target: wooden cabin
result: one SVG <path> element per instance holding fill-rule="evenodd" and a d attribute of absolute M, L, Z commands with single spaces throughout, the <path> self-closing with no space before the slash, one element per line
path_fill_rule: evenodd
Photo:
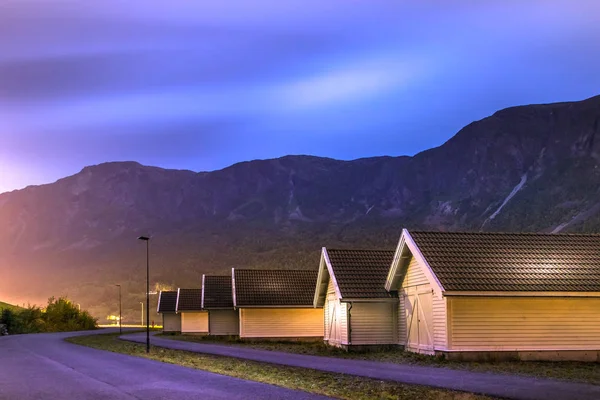
<path fill-rule="evenodd" d="M 324 307 L 324 340 L 327 344 L 348 349 L 353 348 L 388 345 L 393 347 L 398 343 L 397 324 L 398 299 L 397 294 L 388 292 L 384 287 L 394 254 L 394 250 L 340 250 L 323 248 L 313 302 L 315 307 Z"/>
<path fill-rule="evenodd" d="M 162 314 L 162 318 L 163 332 L 181 332 L 181 315 L 176 313 L 177 295 L 177 291 L 160 291 L 159 296 L 157 310 L 158 313 Z"/>
<path fill-rule="evenodd" d="M 232 280 L 231 276 L 217 276 L 203 275 L 202 282 L 202 309 L 208 312 L 209 334 L 218 336 L 235 335 L 239 335 L 239 316 L 238 311 L 234 309 L 232 290 Z"/>
<path fill-rule="evenodd" d="M 176 309 L 178 314 L 181 314 L 181 332 L 184 334 L 209 334 L 209 325 L 208 312 L 202 309 L 202 289 L 185 289 L 179 288 L 178 291 Z"/>
<path fill-rule="evenodd" d="M 233 299 L 234 307 L 239 310 L 240 338 L 250 338 L 300 340 L 320 340 L 323 336 L 323 308 L 313 308 L 313 298 L 317 275 L 317 271 L 297 270 L 268 270 L 232 269 Z"/>
<path fill-rule="evenodd" d="M 387 291 L 399 291 L 399 343 L 409 351 L 441 355 L 454 359 L 483 359 L 508 358 L 528 360 L 600 360 L 600 235 L 496 233 L 411 232 L 403 230 L 385 285 Z"/>

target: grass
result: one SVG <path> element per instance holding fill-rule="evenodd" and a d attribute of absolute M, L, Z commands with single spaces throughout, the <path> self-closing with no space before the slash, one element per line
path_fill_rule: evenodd
<path fill-rule="evenodd" d="M 204 343 L 216 343 L 253 348 L 272 351 L 278 351 L 291 353 L 376 361 L 403 364 L 430 366 L 466 370 L 480 372 L 488 372 L 529 376 L 587 383 L 600 385 L 600 363 L 578 362 L 508 361 L 486 362 L 474 362 L 450 361 L 403 351 L 398 349 L 368 352 L 349 352 L 328 346 L 321 342 L 282 342 L 260 341 L 245 341 L 232 337 L 199 336 L 164 334 L 160 337 L 184 341 Z"/>
<path fill-rule="evenodd" d="M 399 383 L 325 372 L 309 369 L 281 366 L 271 364 L 226 357 L 206 355 L 184 351 L 153 347 L 149 355 L 145 353 L 145 346 L 141 344 L 118 340 L 118 334 L 100 334 L 67 338 L 69 342 L 98 349 L 142 357 L 164 362 L 207 371 L 223 375 L 270 384 L 287 388 L 344 399 L 371 400 L 377 399 L 466 400 L 483 400 L 491 398 L 480 395 Z"/>

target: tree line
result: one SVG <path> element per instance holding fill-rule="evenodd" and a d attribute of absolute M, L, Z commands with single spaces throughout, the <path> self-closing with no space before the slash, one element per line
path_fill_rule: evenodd
<path fill-rule="evenodd" d="M 51 297 L 48 301 L 47 307 L 43 308 L 31 305 L 26 308 L 15 309 L 5 308 L 0 310 L 0 325 L 5 325 L 9 334 L 39 333 L 48 332 L 61 332 L 68 331 L 89 330 L 97 328 L 97 320 L 90 315 L 87 311 L 80 311 L 77 306 L 65 297 L 61 297 L 57 298 Z"/>

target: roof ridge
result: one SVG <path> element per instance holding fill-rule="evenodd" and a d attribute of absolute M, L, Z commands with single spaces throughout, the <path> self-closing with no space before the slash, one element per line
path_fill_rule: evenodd
<path fill-rule="evenodd" d="M 369 251 L 394 252 L 395 250 L 394 248 L 386 249 L 376 249 L 356 248 L 330 248 L 324 247 L 329 251 Z"/>
<path fill-rule="evenodd" d="M 598 233 L 554 233 L 532 232 L 508 232 L 504 231 L 500 232 L 491 232 L 469 231 L 437 231 L 415 230 L 408 230 L 409 233 L 415 233 L 438 234 L 457 234 L 461 235 L 465 234 L 478 235 L 513 235 L 536 236 L 588 236 L 593 237 L 600 236 L 600 232 Z"/>
<path fill-rule="evenodd" d="M 263 269 L 249 268 L 251 269 L 245 268 L 233 268 L 237 271 L 241 271 L 239 270 L 246 271 L 258 271 L 263 272 L 267 271 L 284 272 L 318 272 L 318 269 L 267 269 Z"/>

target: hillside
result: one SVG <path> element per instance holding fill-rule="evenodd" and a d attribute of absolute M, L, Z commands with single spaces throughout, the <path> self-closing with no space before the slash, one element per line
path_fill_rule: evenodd
<path fill-rule="evenodd" d="M 0 311 L 4 309 L 8 309 L 16 311 L 21 309 L 21 307 L 10 304 L 0 301 Z"/>
<path fill-rule="evenodd" d="M 84 168 L 81 173 L 47 184 L 0 195 L 0 241 L 0 264 L 7 278 L 0 280 L 0 292 L 42 303 L 51 295 L 68 295 L 100 317 L 116 312 L 114 283 L 121 283 L 126 294 L 124 306 L 130 318 L 138 318 L 145 276 L 145 250 L 135 237 L 150 233 L 152 284 L 192 286 L 203 273 L 226 272 L 232 267 L 317 268 L 321 246 L 394 248 L 402 227 L 445 230 L 594 231 L 600 227 L 600 140 L 600 96 L 583 101 L 509 108 L 467 126 L 442 146 L 408 157 L 382 157 L 345 161 L 306 156 L 293 156 L 240 163 L 219 171 L 200 173 L 143 166 L 135 162 L 109 163 Z"/>

